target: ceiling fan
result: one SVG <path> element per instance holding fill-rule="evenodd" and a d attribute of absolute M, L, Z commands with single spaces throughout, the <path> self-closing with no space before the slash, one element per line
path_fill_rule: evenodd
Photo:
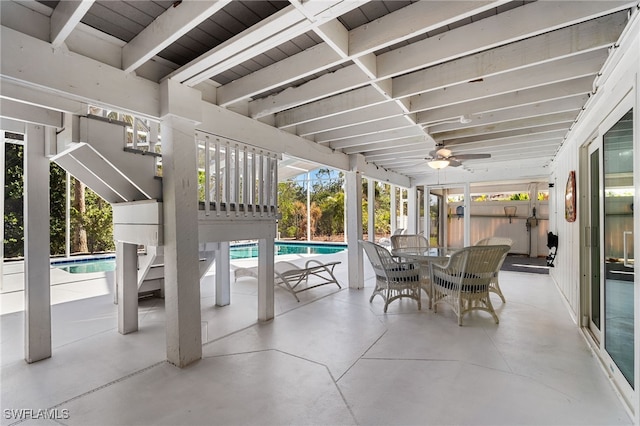
<path fill-rule="evenodd" d="M 444 147 L 442 147 L 429 153 L 430 157 L 426 158 L 430 167 L 434 169 L 442 169 L 448 166 L 458 167 L 463 164 L 459 161 L 474 159 L 482 159 L 491 158 L 491 154 L 463 154 L 455 155 L 451 150 Z"/>

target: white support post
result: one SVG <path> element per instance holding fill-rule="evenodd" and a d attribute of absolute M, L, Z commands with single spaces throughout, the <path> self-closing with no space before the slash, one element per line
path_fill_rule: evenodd
<path fill-rule="evenodd" d="M 426 184 L 423 188 L 424 194 L 423 202 L 424 210 L 424 219 L 423 217 L 424 222 L 423 226 L 425 239 L 426 237 L 428 242 L 430 240 L 431 227 L 430 208 L 430 188 Z"/>
<path fill-rule="evenodd" d="M 250 183 L 248 177 L 248 150 L 246 145 L 243 150 L 243 162 L 242 185 L 242 203 L 244 207 L 243 212 L 244 210 L 244 217 L 248 216 L 248 206 L 250 202 L 249 199 L 249 193 Z"/>
<path fill-rule="evenodd" d="M 311 193 L 310 188 L 311 180 L 311 176 L 309 172 L 307 172 L 306 177 L 307 177 L 306 182 L 307 209 L 307 231 L 306 229 L 307 235 L 307 241 L 311 241 L 311 205 Z"/>
<path fill-rule="evenodd" d="M 268 238 L 260 239 L 258 243 L 259 256 L 258 263 L 258 319 L 261 321 L 273 320 L 275 311 L 274 288 L 274 253 L 275 249 L 273 235 Z"/>
<path fill-rule="evenodd" d="M 392 235 L 394 234 L 397 228 L 397 203 L 396 186 L 392 184 L 390 186 L 391 197 L 390 218 L 391 223 L 390 230 Z"/>
<path fill-rule="evenodd" d="M 222 174 L 220 170 L 220 162 L 221 152 L 220 141 L 216 139 L 215 148 L 215 177 L 214 181 L 215 187 L 215 204 L 216 216 L 219 216 L 221 211 L 221 180 Z"/>
<path fill-rule="evenodd" d="M 2 136 L 2 140 L 0 144 L 0 148 L 3 150 L 0 153 L 0 165 L 3 171 L 0 175 L 0 212 L 4 217 L 5 207 L 4 203 L 5 195 L 4 186 L 5 188 L 5 172 L 6 174 L 5 161 L 6 148 L 5 137 L 5 132 L 1 131 Z M 4 277 L 3 275 L 4 253 L 4 221 L 0 227 L 0 290 L 4 289 L 3 288 Z"/>
<path fill-rule="evenodd" d="M 471 218 L 471 205 L 470 186 L 470 182 L 465 182 L 464 187 L 464 246 L 466 247 L 471 245 L 471 226 L 470 222 Z"/>
<path fill-rule="evenodd" d="M 407 190 L 407 234 L 417 234 L 418 211 L 417 204 L 417 187 L 413 186 Z"/>
<path fill-rule="evenodd" d="M 216 306 L 225 306 L 230 304 L 230 246 L 229 242 L 220 242 L 215 257 L 215 265 L 216 269 L 215 280 L 215 302 Z"/>
<path fill-rule="evenodd" d="M 128 334 L 138 330 L 138 285 L 137 254 L 137 245 L 118 241 L 116 244 L 116 277 L 118 297 L 118 331 L 122 334 Z"/>
<path fill-rule="evenodd" d="M 71 176 L 67 171 L 66 174 L 65 197 L 65 256 L 68 258 L 71 254 Z"/>
<path fill-rule="evenodd" d="M 50 257 L 50 217 L 49 194 L 50 167 L 49 161 L 45 156 L 45 135 L 47 131 L 56 131 L 40 125 L 27 124 L 26 129 L 24 152 L 24 235 L 25 322 L 24 326 L 25 346 L 25 361 L 31 363 L 51 357 L 52 352 L 51 335 Z"/>
<path fill-rule="evenodd" d="M 367 193 L 368 201 L 368 241 L 375 242 L 375 181 L 372 179 L 367 179 L 368 187 L 368 195 Z"/>
<path fill-rule="evenodd" d="M 177 366 L 184 367 L 202 358 L 202 344 L 198 239 L 198 207 L 197 146 L 195 139 L 195 128 L 197 123 L 202 120 L 201 101 L 201 92 L 184 86 L 172 80 L 166 80 L 161 83 L 161 113 L 162 117 L 161 130 L 163 149 L 163 205 L 164 227 L 165 294 L 167 361 Z"/>
<path fill-rule="evenodd" d="M 530 212 L 529 216 L 533 216 L 533 208 L 536 212 L 536 218 L 540 211 L 540 207 L 538 197 L 538 183 L 532 183 L 529 188 L 530 194 Z M 529 227 L 530 246 L 529 249 L 530 250 L 529 257 L 534 258 L 538 256 L 539 244 L 537 231 L 539 230 L 535 227 Z"/>
<path fill-rule="evenodd" d="M 363 272 L 364 274 L 363 259 L 363 252 L 359 245 L 358 241 L 362 239 L 362 181 L 360 172 L 354 171 L 345 172 L 346 178 L 346 184 L 347 224 L 348 275 L 350 288 L 359 289 L 364 287 Z"/>

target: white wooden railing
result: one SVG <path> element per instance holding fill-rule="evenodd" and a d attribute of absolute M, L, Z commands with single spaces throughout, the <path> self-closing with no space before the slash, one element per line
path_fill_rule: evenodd
<path fill-rule="evenodd" d="M 223 217 L 228 216 L 277 219 L 277 166 L 280 155 L 236 141 L 213 135 L 198 133 L 196 139 L 198 146 L 199 180 L 199 193 L 200 209 L 204 211 L 204 216 Z"/>

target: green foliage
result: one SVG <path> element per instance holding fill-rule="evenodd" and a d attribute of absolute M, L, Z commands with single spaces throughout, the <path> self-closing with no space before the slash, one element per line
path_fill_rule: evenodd
<path fill-rule="evenodd" d="M 295 206 L 295 202 L 303 202 L 306 198 L 304 188 L 292 181 L 287 181 L 278 183 L 278 202 L 281 218 L 278 223 L 278 229 L 282 238 L 295 238 L 297 234 L 300 225 Z"/>
<path fill-rule="evenodd" d="M 56 164 L 52 162 L 50 164 L 50 253 L 53 255 L 65 254 L 66 216 L 66 172 Z"/>
<path fill-rule="evenodd" d="M 528 198 L 530 198 L 528 193 L 515 193 L 514 195 L 513 193 L 509 199 L 509 200 L 516 201 L 525 201 L 530 199 Z"/>
<path fill-rule="evenodd" d="M 4 224 L 4 254 L 6 258 L 20 257 L 24 256 L 24 230 L 23 215 L 24 205 L 23 198 L 24 182 L 23 178 L 24 168 L 24 146 L 19 144 L 7 143 L 5 147 L 5 201 Z M 65 208 L 66 172 L 54 163 L 50 163 L 50 254 L 65 254 L 65 227 L 66 223 Z"/>
<path fill-rule="evenodd" d="M 23 163 L 24 153 L 23 146 L 18 144 L 8 143 L 5 146 L 5 201 L 4 224 L 4 255 L 6 258 L 19 257 L 23 257 L 24 228 L 23 225 Z"/>
<path fill-rule="evenodd" d="M 87 240 L 89 251 L 92 252 L 114 251 L 115 247 L 113 239 L 113 221 L 111 205 L 104 200 L 92 191 L 87 188 L 85 197 L 86 211 L 84 225 L 87 232 Z"/>

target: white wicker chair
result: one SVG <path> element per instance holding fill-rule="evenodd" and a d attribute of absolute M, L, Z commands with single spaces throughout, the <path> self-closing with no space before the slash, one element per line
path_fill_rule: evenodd
<path fill-rule="evenodd" d="M 511 247 L 513 243 L 512 239 L 504 237 L 490 237 L 481 240 L 476 243 L 475 246 L 500 245 L 507 245 Z M 498 278 L 499 272 L 508 254 L 508 251 L 502 259 L 498 267 L 498 271 L 493 279 L 492 279 L 489 291 L 496 293 L 501 299 L 503 303 L 507 303 L 500 287 Z"/>
<path fill-rule="evenodd" d="M 421 277 L 420 264 L 416 262 L 403 262 L 395 260 L 391 255 L 388 250 L 377 244 L 367 241 L 358 241 L 365 251 L 373 267 L 376 277 L 375 288 L 370 298 L 370 304 L 376 295 L 380 295 L 385 300 L 384 309 L 385 314 L 389 304 L 394 300 L 405 297 L 416 300 L 418 304 L 418 309 L 421 309 L 421 296 L 420 291 Z"/>
<path fill-rule="evenodd" d="M 391 236 L 392 249 L 405 248 L 429 249 L 429 242 L 423 235 L 415 234 L 404 234 L 400 235 L 395 235 Z M 430 298 L 431 296 L 430 269 L 430 262 L 420 262 L 421 266 L 421 287 Z"/>
<path fill-rule="evenodd" d="M 459 325 L 461 326 L 464 315 L 473 310 L 481 310 L 491 313 L 497 325 L 500 321 L 493 308 L 489 295 L 489 289 L 492 278 L 496 275 L 501 260 L 511 247 L 507 245 L 477 246 L 466 247 L 452 254 L 446 265 L 433 264 L 431 268 L 432 292 L 432 305 L 435 313 L 437 310 L 437 306 L 441 303 L 449 304 L 457 315 Z"/>
<path fill-rule="evenodd" d="M 391 244 L 394 249 L 401 248 L 429 248 L 429 243 L 427 239 L 423 235 L 415 234 L 402 234 L 400 235 L 395 235 L 391 236 Z"/>

